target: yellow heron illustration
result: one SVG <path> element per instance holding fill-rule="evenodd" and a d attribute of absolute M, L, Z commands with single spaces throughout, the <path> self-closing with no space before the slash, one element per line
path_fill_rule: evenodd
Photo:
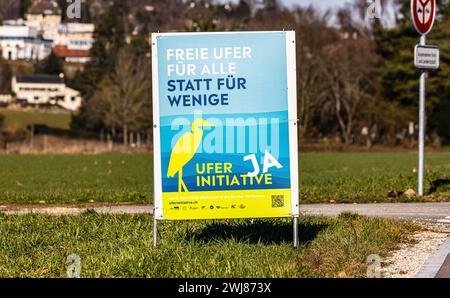
<path fill-rule="evenodd" d="M 215 125 L 206 121 L 206 120 L 200 118 L 193 121 L 191 131 L 184 134 L 180 137 L 173 148 L 171 153 L 167 175 L 168 179 L 174 177 L 177 172 L 178 174 L 178 192 L 189 192 L 183 180 L 183 168 L 194 156 L 201 143 L 204 133 L 202 127 L 214 127 Z"/>

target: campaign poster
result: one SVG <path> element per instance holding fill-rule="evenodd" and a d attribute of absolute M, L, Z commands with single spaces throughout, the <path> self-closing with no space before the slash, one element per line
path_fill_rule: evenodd
<path fill-rule="evenodd" d="M 154 159 L 155 215 L 157 219 L 176 220 L 207 219 L 290 217 L 298 217 L 298 182 L 295 33 L 291 31 L 279 32 L 167 33 L 156 33 L 152 35 L 152 60 L 154 127 Z"/>

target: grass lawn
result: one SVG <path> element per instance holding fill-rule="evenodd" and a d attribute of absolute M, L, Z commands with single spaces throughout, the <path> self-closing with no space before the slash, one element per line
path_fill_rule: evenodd
<path fill-rule="evenodd" d="M 76 254 L 81 257 L 81 277 L 338 277 L 364 277 L 367 269 L 366 258 L 371 254 L 377 254 L 382 257 L 397 247 L 399 243 L 409 241 L 407 236 L 420 228 L 412 224 L 376 219 L 369 219 L 347 213 L 333 219 L 318 217 L 301 217 L 300 222 L 300 234 L 301 246 L 297 251 L 292 248 L 292 221 L 282 220 L 247 221 L 243 220 L 180 222 L 161 222 L 160 227 L 160 245 L 157 250 L 152 250 L 152 216 L 100 215 L 93 212 L 88 212 L 78 216 L 53 217 L 40 215 L 0 216 L 0 277 L 65 277 L 67 270 L 66 260 L 69 255 Z"/>
<path fill-rule="evenodd" d="M 417 153 L 312 153 L 300 154 L 300 197 L 303 203 L 329 202 L 331 200 L 342 203 L 352 203 L 397 201 L 450 201 L 450 189 L 448 185 L 440 188 L 435 192 L 422 198 L 416 197 L 408 198 L 404 197 L 393 199 L 388 199 L 387 195 L 390 190 L 405 191 L 410 188 L 417 191 Z M 450 179 L 450 152 L 434 152 L 426 154 L 425 169 L 425 192 L 429 191 L 431 182 L 437 179 Z"/>
<path fill-rule="evenodd" d="M 0 155 L 0 204 L 15 203 L 74 203 L 94 201 L 99 202 L 123 202 L 146 203 L 152 202 L 153 179 L 153 163 L 151 154 L 102 154 L 100 155 Z M 409 198 L 388 199 L 387 195 L 390 190 L 404 191 L 409 188 L 416 189 L 417 174 L 413 171 L 417 163 L 417 155 L 413 153 L 300 153 L 300 198 L 302 203 L 336 202 L 411 201 L 450 201 L 450 186 L 440 187 L 437 192 L 420 199 L 416 197 Z M 450 178 L 450 152 L 436 152 L 427 154 L 426 163 L 425 192 L 429 189 L 430 181 L 437 179 Z"/>
<path fill-rule="evenodd" d="M 69 203 L 88 202 L 92 199 L 96 202 L 123 202 L 150 203 L 152 199 L 152 159 L 150 154 L 103 154 L 99 155 L 0 155 L 0 203 Z"/>
<path fill-rule="evenodd" d="M 71 114 L 63 112 L 61 113 L 57 113 L 37 111 L 24 111 L 16 110 L 0 109 L 0 114 L 5 115 L 5 130 L 15 132 L 13 131 L 26 130 L 27 126 L 31 124 L 40 125 L 45 125 L 52 128 L 65 130 L 70 128 Z"/>

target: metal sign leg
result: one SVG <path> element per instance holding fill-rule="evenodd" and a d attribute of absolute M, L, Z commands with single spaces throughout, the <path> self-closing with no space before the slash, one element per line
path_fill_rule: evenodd
<path fill-rule="evenodd" d="M 418 174 L 418 195 L 423 197 L 423 191 L 424 169 L 424 158 L 425 136 L 425 91 L 426 85 L 425 87 L 426 74 L 425 70 L 422 69 L 420 77 L 419 112 L 419 151 Z M 426 35 L 422 35 L 420 41 L 420 45 L 426 45 Z"/>
<path fill-rule="evenodd" d="M 294 217 L 293 220 L 293 246 L 294 248 L 298 248 L 299 244 L 298 229 L 298 217 Z"/>
<path fill-rule="evenodd" d="M 153 248 L 156 248 L 157 246 L 157 234 L 158 236 L 157 220 L 155 214 L 155 213 L 154 211 L 153 218 Z"/>

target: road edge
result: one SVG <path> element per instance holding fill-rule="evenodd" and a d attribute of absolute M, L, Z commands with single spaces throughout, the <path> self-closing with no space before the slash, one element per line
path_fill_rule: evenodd
<path fill-rule="evenodd" d="M 441 245 L 437 252 L 436 252 L 431 256 L 428 259 L 416 275 L 415 278 L 435 278 L 437 274 L 442 266 L 448 254 L 450 254 L 450 235 L 445 242 Z"/>

